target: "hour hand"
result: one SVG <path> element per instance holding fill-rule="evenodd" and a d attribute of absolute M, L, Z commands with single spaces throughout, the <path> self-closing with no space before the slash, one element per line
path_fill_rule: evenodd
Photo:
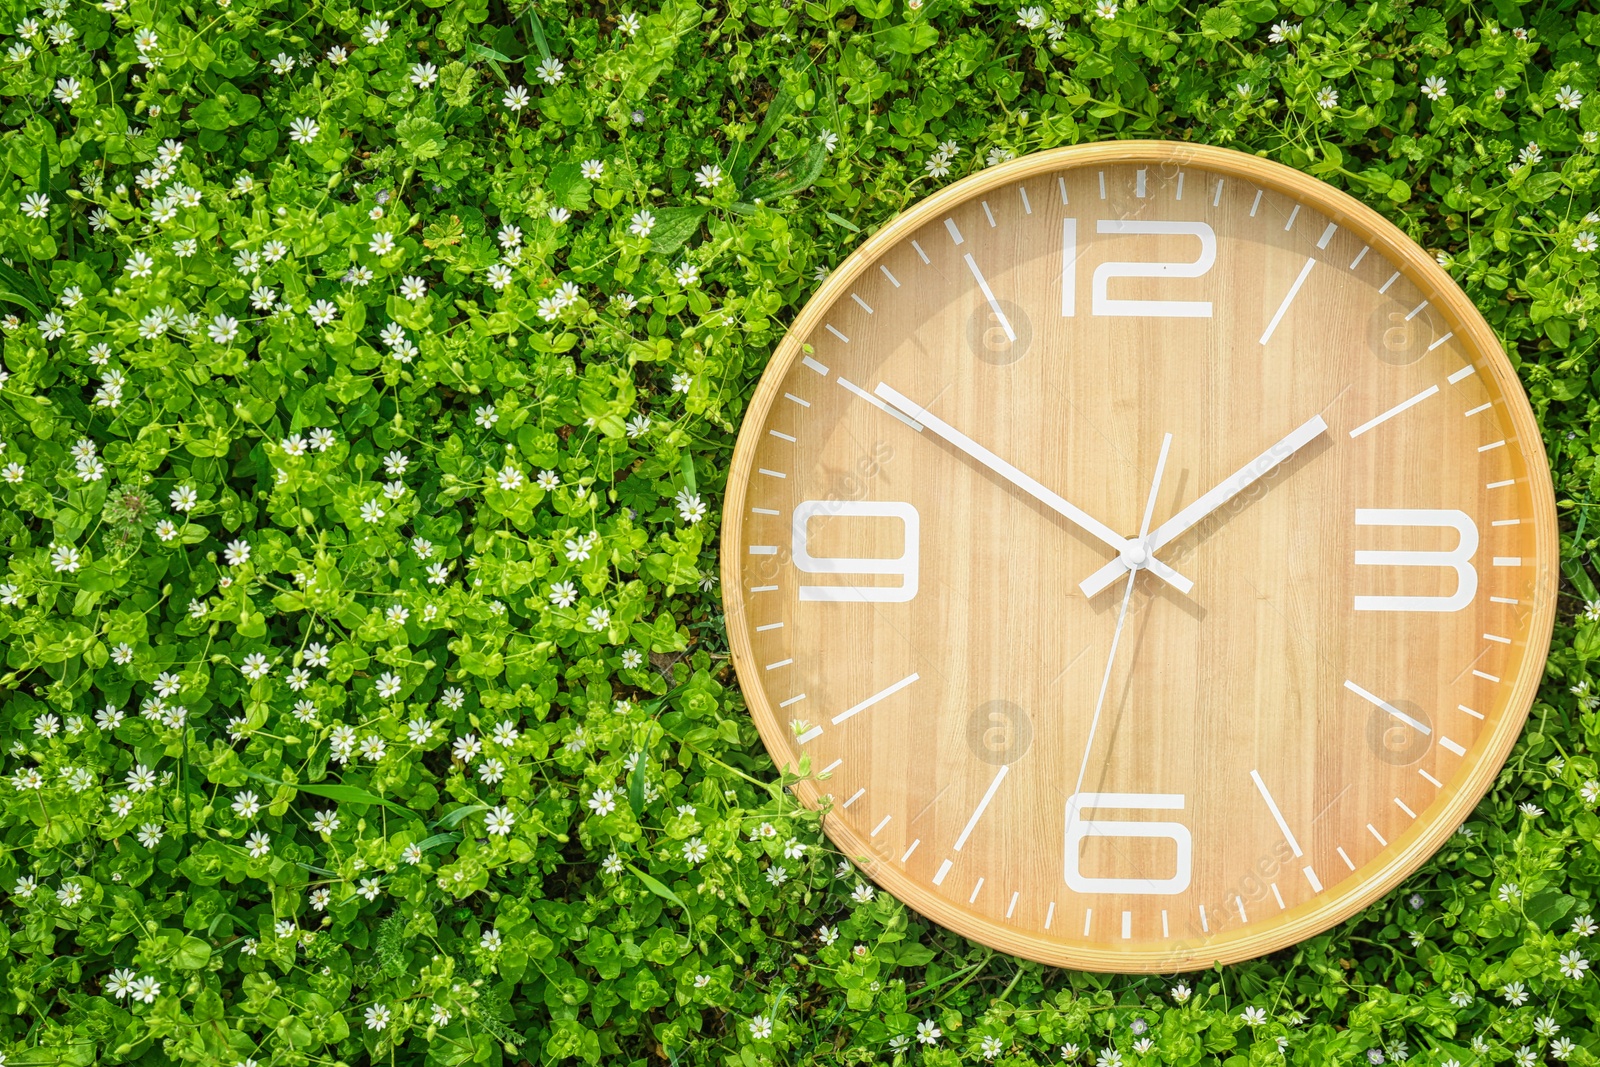
<path fill-rule="evenodd" d="M 1192 581 L 1153 557 L 1142 542 L 1123 537 L 1108 526 L 1091 516 L 1016 467 L 881 381 L 873 392 L 885 402 L 1058 513 L 1117 552 L 1122 570 L 1144 567 L 1185 594 L 1192 590 Z"/>
<path fill-rule="evenodd" d="M 1294 430 L 1155 530 L 1147 539 L 1149 551 L 1153 552 L 1160 549 L 1181 535 L 1326 431 L 1328 426 L 1318 414 Z M 1093 597 L 1116 580 L 1122 573 L 1131 568 L 1120 558 L 1109 563 L 1079 584 L 1085 596 Z"/>

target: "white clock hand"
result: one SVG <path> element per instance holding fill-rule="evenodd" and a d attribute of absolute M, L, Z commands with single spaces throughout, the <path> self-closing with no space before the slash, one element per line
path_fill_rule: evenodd
<path fill-rule="evenodd" d="M 1145 540 L 1146 550 L 1152 554 L 1175 539 L 1327 430 L 1325 421 L 1318 415 L 1303 424 L 1160 526 Z M 1117 579 L 1129 567 L 1120 556 L 1098 570 L 1079 585 L 1086 596 L 1096 595 Z"/>
<path fill-rule="evenodd" d="M 1098 723 L 1102 712 L 1109 681 L 1137 573 L 1136 569 L 1130 571 L 1098 697 L 1076 783 L 1072 796 L 1076 797 L 1081 790 Z M 1152 483 L 1139 536 L 1142 541 L 1147 535 L 1159 486 L 1173 435 L 1169 433 L 1165 437 Z"/>
<path fill-rule="evenodd" d="M 1119 568 L 1122 553 L 1130 553 L 1132 566 L 1146 568 L 1185 594 L 1192 589 L 1193 582 L 1153 557 L 1153 553 L 1143 548 L 1139 540 L 1126 538 L 1075 506 L 1033 478 L 884 383 L 880 382 L 873 391 L 887 403 L 1063 516 L 1119 553 Z"/>

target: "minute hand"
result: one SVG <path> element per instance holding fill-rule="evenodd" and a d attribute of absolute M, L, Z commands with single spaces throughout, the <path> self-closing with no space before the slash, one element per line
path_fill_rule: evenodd
<path fill-rule="evenodd" d="M 1024 472 L 887 385 L 880 382 L 874 390 L 877 396 L 923 426 L 1094 536 L 1120 554 L 1131 542 L 1103 523 L 1084 512 Z M 1184 593 L 1188 593 L 1193 585 L 1191 581 L 1152 556 L 1145 565 L 1150 571 Z"/>
<path fill-rule="evenodd" d="M 1148 552 L 1154 553 L 1184 533 L 1229 500 L 1296 453 L 1300 449 L 1328 429 L 1325 422 L 1319 414 L 1303 424 L 1156 529 L 1148 538 Z M 1080 584 L 1082 593 L 1092 597 L 1118 579 L 1128 568 L 1119 557 L 1101 568 Z"/>

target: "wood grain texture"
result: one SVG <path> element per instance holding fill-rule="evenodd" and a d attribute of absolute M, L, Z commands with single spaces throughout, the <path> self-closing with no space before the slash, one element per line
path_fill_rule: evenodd
<path fill-rule="evenodd" d="M 810 773 L 795 789 L 802 803 L 829 806 L 825 830 L 868 878 L 924 915 L 984 944 L 1046 963 L 1115 971 L 1172 971 L 1244 959 L 1291 944 L 1343 920 L 1397 885 L 1461 825 L 1500 767 L 1530 709 L 1551 637 L 1558 555 L 1553 495 L 1541 438 L 1515 374 L 1488 325 L 1426 251 L 1354 198 L 1282 165 L 1223 149 L 1137 140 L 1064 148 L 988 169 L 921 202 L 866 241 L 821 285 L 775 353 L 744 418 L 729 478 L 722 529 L 723 594 L 732 655 L 750 711 L 776 764 Z M 919 431 L 869 398 L 883 382 L 1124 536 L 1137 534 L 1165 433 L 1173 440 L 1153 508 L 1153 529 L 1315 415 L 1328 430 L 1156 555 L 1195 583 L 1187 595 L 1140 570 L 1107 674 L 1126 578 L 1090 597 L 1078 585 L 1118 553 L 925 427 Z M 1473 594 L 1453 610 L 1356 610 L 1371 597 L 1452 598 L 1464 580 L 1453 567 L 1357 563 L 1357 552 L 1454 552 L 1471 527 Z M 1120 794 L 1078 814 L 1106 832 L 1069 843 L 1069 796 Z M 917 560 L 838 574 L 821 570 L 829 559 L 900 560 L 913 547 Z M 1153 316 L 1116 314 L 1134 300 L 1180 302 Z M 813 599 L 847 584 L 870 589 L 870 601 Z M 1143 278 L 1112 264 L 1192 264 Z"/>

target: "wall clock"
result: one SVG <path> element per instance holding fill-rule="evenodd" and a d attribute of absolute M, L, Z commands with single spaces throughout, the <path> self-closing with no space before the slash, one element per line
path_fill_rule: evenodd
<path fill-rule="evenodd" d="M 803 803 L 827 806 L 826 832 L 873 880 L 923 915 L 986 945 L 1047 963 L 1118 972 L 1186 969 L 1256 956 L 1327 929 L 1394 887 L 1454 833 L 1496 775 L 1533 701 L 1552 630 L 1558 545 L 1553 493 L 1540 435 L 1515 373 L 1487 324 L 1429 254 L 1357 200 L 1295 170 L 1231 150 L 1136 140 L 1057 149 L 986 170 L 919 203 L 869 239 L 836 270 L 798 316 L 761 380 L 739 434 L 725 502 L 722 561 L 729 643 L 748 706 L 777 765 L 811 772 L 796 790 Z"/>

